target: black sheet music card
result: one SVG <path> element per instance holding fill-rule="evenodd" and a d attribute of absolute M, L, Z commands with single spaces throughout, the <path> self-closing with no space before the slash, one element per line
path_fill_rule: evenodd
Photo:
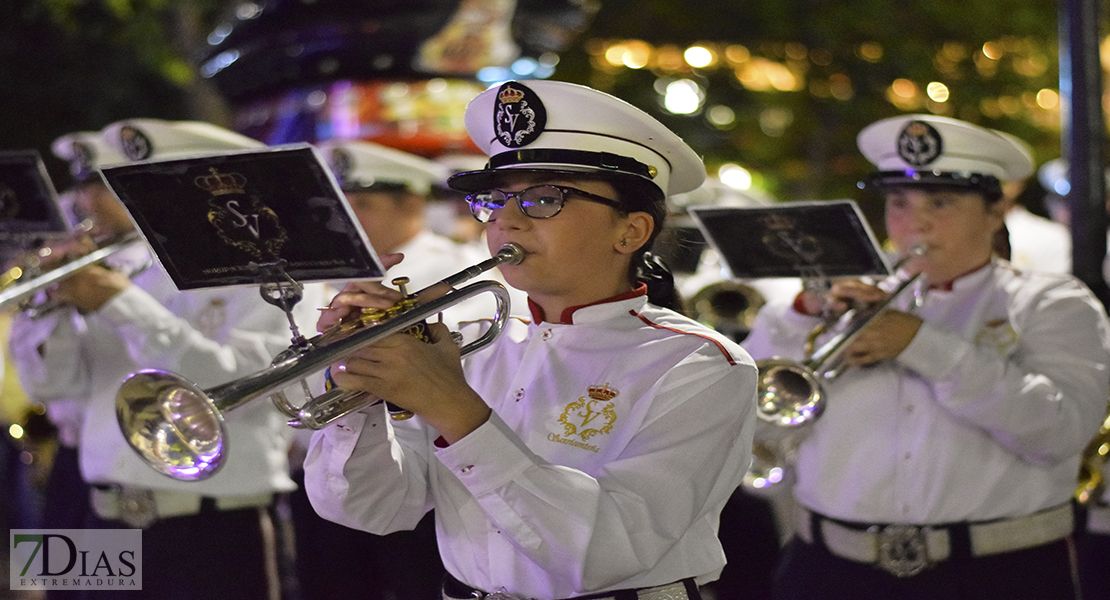
<path fill-rule="evenodd" d="M 305 143 L 257 150 L 184 158 L 147 161 L 102 168 L 102 177 L 128 211 L 179 290 L 273 283 L 272 269 L 258 267 L 279 264 L 287 276 L 297 282 L 381 279 L 385 272 L 333 176 L 315 149 Z"/>
<path fill-rule="evenodd" d="M 65 235 L 71 231 L 68 222 L 61 208 L 58 196 L 45 168 L 40 154 L 34 150 L 0 152 L 0 242 L 31 243 L 40 239 Z"/>
<path fill-rule="evenodd" d="M 830 200 L 826 201 L 802 201 L 751 207 L 691 207 L 689 211 L 710 244 L 720 255 L 732 278 L 747 279 L 792 277 L 797 278 L 825 278 L 851 276 L 890 275 L 890 268 L 873 232 L 855 202 L 850 200 Z"/>

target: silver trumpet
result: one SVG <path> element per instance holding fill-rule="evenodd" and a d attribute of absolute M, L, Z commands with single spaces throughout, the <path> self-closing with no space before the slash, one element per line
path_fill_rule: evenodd
<path fill-rule="evenodd" d="M 124 437 L 141 458 L 156 470 L 174 479 L 185 481 L 205 480 L 216 473 L 226 459 L 226 434 L 223 414 L 258 398 L 273 395 L 275 405 L 291 419 L 290 426 L 319 429 L 338 418 L 379 401 L 377 397 L 364 392 L 334 388 L 317 397 L 311 397 L 300 407 L 292 406 L 281 391 L 297 381 L 307 390 L 306 378 L 362 348 L 390 335 L 418 327 L 428 318 L 454 305 L 483 293 L 492 293 L 496 301 L 496 312 L 491 326 L 477 339 L 463 346 L 459 352 L 465 356 L 490 344 L 501 334 L 509 318 L 509 293 L 496 281 L 480 281 L 456 290 L 454 286 L 502 264 L 519 264 L 524 258 L 524 249 L 514 244 L 505 244 L 493 257 L 446 278 L 430 287 L 446 284 L 453 289 L 447 294 L 423 304 L 407 303 L 405 311 L 379 323 L 339 335 L 332 329 L 290 347 L 277 356 L 269 367 L 248 376 L 204 390 L 185 378 L 167 371 L 145 370 L 131 375 L 119 390 L 116 403 L 117 418 Z"/>
<path fill-rule="evenodd" d="M 757 416 L 761 422 L 757 426 L 753 450 L 753 463 L 745 480 L 749 487 L 768 487 L 779 481 L 783 473 L 783 465 L 787 464 L 808 428 L 804 427 L 814 422 L 823 412 L 827 398 L 823 383 L 834 379 L 845 371 L 844 352 L 873 320 L 888 309 L 891 303 L 919 280 L 921 274 L 917 273 L 902 280 L 883 302 L 864 310 L 853 310 L 843 315 L 839 321 L 845 323 L 841 330 L 810 354 L 804 363 L 777 357 L 755 361 L 758 371 L 757 394 Z M 911 259 L 925 254 L 927 248 L 924 244 L 913 247 L 895 266 L 895 271 Z M 822 323 L 810 333 L 807 346 L 827 329 L 828 323 Z"/>
<path fill-rule="evenodd" d="M 27 254 L 19 265 L 10 268 L 0 275 L 0 309 L 17 306 L 26 311 L 33 317 L 40 316 L 57 307 L 48 302 L 36 305 L 27 302 L 40 291 L 52 287 L 79 270 L 91 265 L 99 263 L 120 252 L 146 242 L 137 230 L 123 235 L 86 254 L 50 269 L 42 270 L 39 265 L 51 253 L 48 248 Z M 140 269 L 129 276 L 138 275 Z"/>

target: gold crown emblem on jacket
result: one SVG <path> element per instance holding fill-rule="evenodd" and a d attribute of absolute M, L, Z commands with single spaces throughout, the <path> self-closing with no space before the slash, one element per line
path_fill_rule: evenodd
<path fill-rule="evenodd" d="M 524 97 L 524 92 L 511 87 L 507 87 L 499 93 L 498 98 L 503 103 L 513 103 L 520 102 Z"/>
<path fill-rule="evenodd" d="M 612 388 L 607 383 L 601 386 L 589 386 L 587 392 L 589 397 L 596 400 L 609 401 L 619 395 L 619 391 Z"/>
<path fill-rule="evenodd" d="M 247 179 L 242 175 L 238 173 L 220 173 L 215 167 L 211 167 L 209 175 L 198 176 L 193 180 L 196 186 L 206 190 L 214 196 L 217 196 L 234 193 L 240 194 L 244 193 L 244 187 Z"/>

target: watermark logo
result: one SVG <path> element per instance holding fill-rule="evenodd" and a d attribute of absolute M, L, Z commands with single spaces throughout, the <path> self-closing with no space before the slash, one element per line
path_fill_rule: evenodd
<path fill-rule="evenodd" d="M 14 529 L 10 531 L 9 547 L 10 590 L 142 590 L 142 531 L 137 529 Z"/>

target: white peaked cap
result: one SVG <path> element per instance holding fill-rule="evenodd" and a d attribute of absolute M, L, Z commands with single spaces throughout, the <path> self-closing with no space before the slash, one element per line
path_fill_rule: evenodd
<path fill-rule="evenodd" d="M 990 176 L 1002 181 L 1021 180 L 1033 173 L 1034 164 L 1028 144 L 1009 134 L 950 118 L 933 115 L 915 114 L 885 119 L 872 124 L 862 130 L 856 138 L 860 152 L 878 169 L 877 179 L 885 183 L 912 182 L 925 183 L 934 182 L 942 178 L 950 182 L 981 176 Z"/>
<path fill-rule="evenodd" d="M 107 143 L 98 131 L 80 131 L 65 135 L 54 140 L 51 146 L 52 153 L 59 158 L 68 162 L 71 174 L 79 181 L 85 181 L 96 175 L 97 171 L 100 167 L 127 162 L 127 160 L 121 153 Z"/>
<path fill-rule="evenodd" d="M 331 140 L 316 144 L 344 190 L 349 191 L 369 188 L 375 184 L 387 184 L 402 185 L 417 194 L 427 195 L 434 185 L 440 184 L 447 178 L 447 169 L 434 161 L 396 149 L 371 142 L 347 140 Z"/>
<path fill-rule="evenodd" d="M 763 192 L 752 190 L 741 190 L 730 186 L 724 183 L 717 177 L 707 177 L 704 183 L 698 188 L 689 192 L 672 196 L 668 201 L 675 209 L 684 210 L 690 207 L 710 206 L 721 207 L 744 207 L 768 205 L 775 203 L 774 198 Z"/>
<path fill-rule="evenodd" d="M 1038 170 L 1037 175 L 1039 183 L 1048 191 L 1056 193 L 1060 195 L 1066 195 L 1070 189 L 1070 185 L 1068 179 L 1068 165 L 1063 159 L 1059 158 L 1049 161 L 1042 165 Z"/>
<path fill-rule="evenodd" d="M 508 82 L 480 93 L 466 108 L 465 123 L 470 137 L 490 158 L 487 169 L 462 173 L 449 178 L 450 186 L 462 191 L 478 191 L 489 188 L 501 173 L 512 170 L 597 174 L 601 173 L 651 183 L 666 196 L 695 190 L 705 178 L 705 168 L 699 156 L 679 137 L 650 115 L 620 99 L 588 87 L 564 82 L 537 80 L 525 82 Z"/>
<path fill-rule="evenodd" d="M 1037 170 L 1037 177 L 1040 184 L 1046 190 L 1062 196 L 1067 195 L 1070 190 L 1070 180 L 1069 165 L 1067 161 L 1062 158 L 1056 158 L 1045 163 Z M 1106 188 L 1110 189 L 1110 167 L 1104 170 Z"/>
<path fill-rule="evenodd" d="M 131 161 L 168 159 L 262 148 L 267 146 L 261 142 L 221 127 L 209 123 L 196 121 L 169 121 L 157 119 L 138 118 L 119 121 L 104 128 L 101 132 L 104 140 Z"/>

